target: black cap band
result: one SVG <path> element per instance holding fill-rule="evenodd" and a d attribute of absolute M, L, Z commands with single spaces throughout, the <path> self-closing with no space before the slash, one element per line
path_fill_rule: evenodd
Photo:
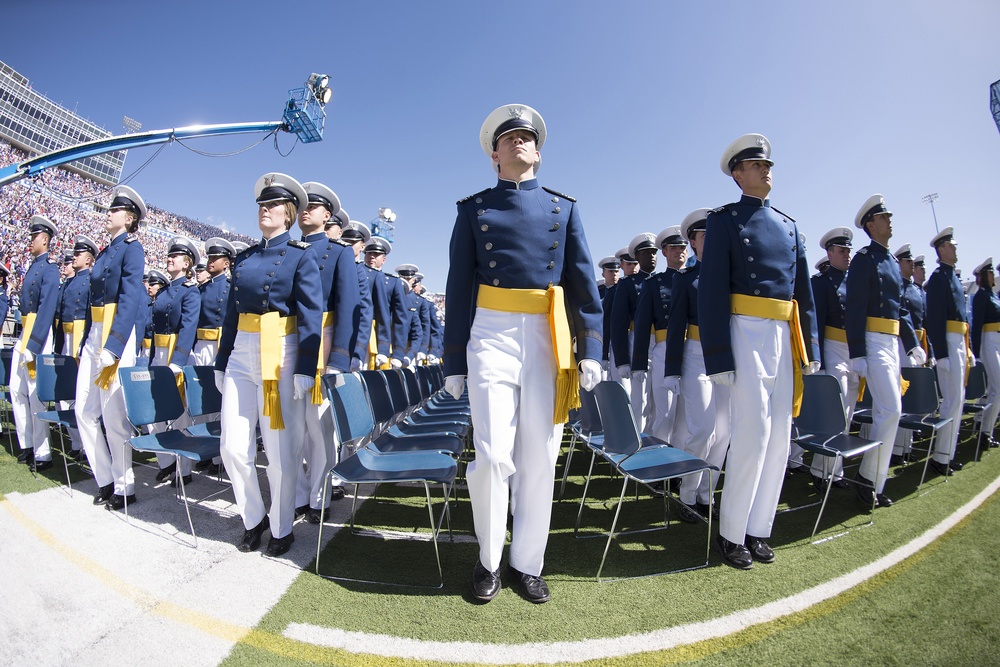
<path fill-rule="evenodd" d="M 912 259 L 912 252 L 909 250 L 906 251 L 902 253 L 900 253 L 897 257 L 897 259 Z"/>
<path fill-rule="evenodd" d="M 537 143 L 538 134 L 537 130 L 527 121 L 520 118 L 511 118 L 498 126 L 493 135 L 492 146 L 493 150 L 495 150 L 500 137 L 505 134 L 518 129 L 523 129 L 529 131 L 534 135 Z"/>
<path fill-rule="evenodd" d="M 832 238 L 828 240 L 825 246 L 825 249 L 828 249 L 832 246 L 852 247 L 851 240 L 846 236 L 838 236 Z"/>
<path fill-rule="evenodd" d="M 32 235 L 43 232 L 47 234 L 52 235 L 52 230 L 47 226 L 39 224 L 31 225 L 30 232 L 31 236 Z"/>
<path fill-rule="evenodd" d="M 693 238 L 694 233 L 698 231 L 705 231 L 707 228 L 707 218 L 694 223 L 690 225 L 687 231 L 687 235 L 689 239 Z"/>
<path fill-rule="evenodd" d="M 190 248 L 185 245 L 179 244 L 174 244 L 176 245 L 171 245 L 168 251 L 168 256 L 182 254 L 187 256 L 194 261 L 198 261 L 199 258 L 195 257 L 192 253 Z"/>
<path fill-rule="evenodd" d="M 661 247 L 668 246 L 685 246 L 687 245 L 683 238 L 678 234 L 666 237 L 662 242 Z"/>
<path fill-rule="evenodd" d="M 109 207 L 111 209 L 120 208 L 124 208 L 138 215 L 141 213 L 137 205 L 131 200 L 126 197 L 118 195 L 113 199 Z"/>
<path fill-rule="evenodd" d="M 656 250 L 655 244 L 651 241 L 647 240 L 643 240 L 634 248 L 634 252 L 637 253 L 641 250 L 649 249 Z"/>
<path fill-rule="evenodd" d="M 222 246 L 213 245 L 207 248 L 206 254 L 210 257 L 217 256 L 224 256 L 228 258 L 234 257 L 231 250 Z"/>
<path fill-rule="evenodd" d="M 862 225 L 866 224 L 869 221 L 876 215 L 886 213 L 890 213 L 884 204 L 885 203 L 881 203 L 868 210 L 862 218 Z"/>
<path fill-rule="evenodd" d="M 949 242 L 953 240 L 953 235 L 949 234 L 941 237 L 934 242 L 934 249 L 941 245 L 945 243 Z"/>
<path fill-rule="evenodd" d="M 312 193 L 308 193 L 308 199 L 309 203 L 317 203 L 325 207 L 332 215 L 334 207 L 332 203 L 326 198 L 320 195 Z"/>
<path fill-rule="evenodd" d="M 729 160 L 728 165 L 730 172 L 739 162 L 754 160 L 762 160 L 773 164 L 773 162 L 769 157 L 762 146 L 755 146 L 743 150 L 738 153 Z"/>
<path fill-rule="evenodd" d="M 255 201 L 258 203 L 277 201 L 288 201 L 293 203 L 297 208 L 299 204 L 298 197 L 292 192 L 282 187 L 274 186 L 270 186 L 263 189 Z"/>

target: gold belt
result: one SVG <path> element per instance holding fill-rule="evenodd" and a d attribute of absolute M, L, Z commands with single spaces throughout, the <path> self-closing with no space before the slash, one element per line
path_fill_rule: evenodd
<path fill-rule="evenodd" d="M 177 339 L 177 334 L 154 334 L 152 341 L 153 345 L 157 348 L 165 348 L 167 351 L 166 364 L 170 363 Z"/>
<path fill-rule="evenodd" d="M 966 359 L 965 384 L 967 385 L 969 376 L 971 369 L 971 364 L 972 352 L 969 337 L 969 323 L 955 320 L 946 320 L 946 333 L 956 333 L 964 336 L 966 351 Z"/>
<path fill-rule="evenodd" d="M 663 329 L 656 329 L 654 332 L 656 342 L 664 342 L 667 337 L 667 329 L 665 328 Z"/>
<path fill-rule="evenodd" d="M 798 309 L 796 300 L 787 301 L 741 294 L 731 294 L 731 314 L 743 315 L 785 321 L 789 322 L 789 327 L 793 360 L 793 400 L 792 413 L 793 417 L 798 416 L 801 408 L 804 387 L 802 379 L 802 366 L 809 362 L 798 314 Z"/>
<path fill-rule="evenodd" d="M 221 328 L 198 328 L 196 334 L 196 340 L 209 340 L 216 341 L 221 338 Z"/>
<path fill-rule="evenodd" d="M 866 331 L 887 334 L 895 336 L 899 336 L 899 323 L 898 319 L 893 319 L 874 317 L 866 317 Z"/>
<path fill-rule="evenodd" d="M 143 338 L 142 341 L 142 347 L 148 349 L 152 348 L 152 339 L 150 338 Z"/>
<path fill-rule="evenodd" d="M 478 293 L 477 306 L 493 310 L 530 314 L 547 314 L 549 322 L 557 370 L 556 397 L 554 411 L 554 425 L 567 422 L 569 410 L 580 406 L 579 391 L 579 380 L 572 348 L 572 338 L 566 313 L 563 289 L 559 286 L 550 286 L 547 290 L 535 289 L 505 289 L 480 284 Z"/>
<path fill-rule="evenodd" d="M 700 341 L 700 330 L 698 325 L 694 324 L 689 324 L 686 331 L 686 336 L 688 340 Z"/>
<path fill-rule="evenodd" d="M 824 337 L 829 340 L 833 340 L 842 343 L 847 343 L 846 331 L 843 329 L 827 325 L 824 329 Z"/>
<path fill-rule="evenodd" d="M 321 379 L 323 373 L 325 369 L 325 362 L 329 355 L 329 351 L 325 337 L 321 336 L 320 351 L 317 357 L 317 371 L 315 375 L 311 398 L 313 404 L 318 405 L 322 404 L 323 394 Z M 322 327 L 325 328 L 333 325 L 335 321 L 335 312 L 324 311 L 322 317 Z M 332 339 L 329 343 L 332 347 Z"/>
<path fill-rule="evenodd" d="M 253 333 L 260 333 L 260 351 L 263 391 L 265 400 L 263 414 L 270 417 L 271 429 L 284 430 L 278 385 L 282 359 L 282 341 L 283 337 L 297 332 L 297 316 L 282 317 L 276 310 L 262 315 L 247 313 L 240 313 L 238 323 L 238 330 Z"/>
<path fill-rule="evenodd" d="M 983 325 L 983 332 L 1000 332 L 1000 322 L 995 323 L 988 323 Z"/>

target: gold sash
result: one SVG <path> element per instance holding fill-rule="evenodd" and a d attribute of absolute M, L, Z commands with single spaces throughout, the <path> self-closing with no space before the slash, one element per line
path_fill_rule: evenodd
<path fill-rule="evenodd" d="M 887 334 L 895 336 L 899 336 L 899 323 L 898 319 L 893 319 L 874 317 L 866 317 L 866 331 Z"/>
<path fill-rule="evenodd" d="M 275 310 L 262 315 L 247 313 L 239 314 L 238 330 L 260 334 L 260 344 L 261 366 L 264 400 L 263 415 L 270 417 L 271 429 L 283 431 L 284 427 L 282 416 L 278 383 L 281 369 L 282 355 L 282 339 L 287 335 L 297 332 L 297 320 L 296 316 L 282 317 Z"/>
<path fill-rule="evenodd" d="M 19 344 L 19 350 L 23 356 L 30 337 L 37 314 L 34 312 L 24 313 L 22 320 L 22 332 Z M 35 379 L 36 375 L 36 368 L 35 361 L 25 362 L 25 366 L 31 379 Z"/>
<path fill-rule="evenodd" d="M 317 358 L 317 370 L 312 391 L 311 398 L 313 405 L 322 405 L 323 397 L 321 378 L 325 368 L 325 361 L 329 355 L 329 346 L 332 346 L 332 337 L 328 346 L 325 336 L 321 336 L 321 342 L 320 351 Z M 322 318 L 322 327 L 325 328 L 334 324 L 335 318 L 335 313 L 324 311 Z"/>
<path fill-rule="evenodd" d="M 698 325 L 694 324 L 689 324 L 686 331 L 686 339 L 691 340 L 700 341 L 700 330 Z"/>
<path fill-rule="evenodd" d="M 1000 332 L 1000 322 L 995 323 L 988 323 L 983 325 L 983 332 Z"/>
<path fill-rule="evenodd" d="M 116 311 L 116 303 L 109 303 L 102 306 L 91 306 L 91 317 L 94 322 L 100 321 L 102 324 L 101 345 L 103 349 L 109 335 Z M 115 378 L 118 366 L 119 360 L 115 360 L 115 362 L 101 370 L 94 384 L 104 390 L 108 390 Z"/>
<path fill-rule="evenodd" d="M 970 343 L 969 330 L 969 324 L 965 322 L 953 320 L 948 320 L 946 323 L 946 332 L 962 334 L 965 340 L 966 354 L 966 366 L 964 384 L 967 385 L 969 376 L 971 369 L 972 352 Z"/>
<path fill-rule="evenodd" d="M 785 321 L 789 323 L 793 364 L 793 398 L 792 413 L 793 417 L 798 416 L 801 409 L 803 392 L 802 369 L 803 365 L 808 362 L 808 356 L 800 324 L 796 300 L 787 301 L 741 294 L 731 294 L 731 314 L 742 315 Z"/>
<path fill-rule="evenodd" d="M 843 329 L 827 325 L 824 329 L 824 338 L 842 343 L 847 343 L 846 331 Z"/>
<path fill-rule="evenodd" d="M 550 286 L 547 290 L 535 289 L 505 289 L 480 284 L 477 305 L 486 309 L 531 314 L 548 314 L 553 351 L 557 367 L 556 390 L 553 424 L 561 424 L 567 422 L 569 410 L 580 406 L 579 391 L 579 379 L 572 347 L 572 337 L 566 312 L 562 287 Z"/>
<path fill-rule="evenodd" d="M 655 329 L 654 332 L 656 342 L 664 342 L 667 337 L 667 329 L 665 328 L 663 329 Z"/>
<path fill-rule="evenodd" d="M 203 340 L 218 341 L 221 337 L 221 328 L 198 328 L 196 334 L 196 340 Z"/>

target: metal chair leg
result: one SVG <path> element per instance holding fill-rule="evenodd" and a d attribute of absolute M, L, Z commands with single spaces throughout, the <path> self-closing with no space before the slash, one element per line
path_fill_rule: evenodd
<path fill-rule="evenodd" d="M 587 495 L 596 456 L 596 452 L 593 452 L 584 487 L 582 494 L 574 531 L 574 536 L 578 535 L 583 509 Z"/>
<path fill-rule="evenodd" d="M 600 576 L 602 572 L 610 546 L 615 534 L 615 530 L 627 488 L 628 478 L 624 477 L 623 484 L 618 505 L 616 508 L 615 513 L 600 565 L 596 577 L 598 582 L 601 581 Z"/>

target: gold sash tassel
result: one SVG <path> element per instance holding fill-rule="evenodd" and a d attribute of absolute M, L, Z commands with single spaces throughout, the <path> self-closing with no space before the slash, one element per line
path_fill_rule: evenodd
<path fill-rule="evenodd" d="M 34 311 L 23 315 L 22 320 L 22 332 L 19 344 L 19 350 L 23 356 L 32 332 L 34 323 L 37 315 Z M 36 375 L 36 365 L 34 360 L 25 363 L 30 379 L 35 379 Z"/>
<path fill-rule="evenodd" d="M 964 336 L 966 351 L 966 365 L 964 381 L 964 385 L 967 385 L 969 376 L 971 369 L 972 352 L 971 348 L 969 332 L 969 324 L 965 322 L 953 320 L 948 320 L 946 323 L 946 333 L 958 333 Z"/>
<path fill-rule="evenodd" d="M 103 349 L 109 335 L 116 311 L 116 303 L 109 303 L 102 306 L 91 306 L 92 321 L 100 321 L 102 324 L 101 345 Z M 115 379 L 118 367 L 118 359 L 114 363 L 101 370 L 98 377 L 95 381 L 95 385 L 107 391 Z"/>
<path fill-rule="evenodd" d="M 312 404 L 317 405 L 321 405 L 323 401 L 323 392 L 321 378 L 325 369 L 325 361 L 328 357 L 329 353 L 329 349 L 332 345 L 332 337 L 328 342 L 325 336 L 321 336 L 320 352 L 317 358 L 317 371 L 315 377 L 311 396 Z M 334 325 L 335 314 L 327 311 L 323 313 L 322 320 L 322 327 L 325 328 Z"/>
<path fill-rule="evenodd" d="M 283 338 L 288 334 L 297 332 L 297 320 L 295 316 L 284 318 L 276 310 L 262 315 L 243 313 L 239 315 L 238 330 L 259 333 L 262 380 L 264 399 L 263 415 L 269 417 L 271 429 L 278 430 L 284 429 L 278 384 L 281 368 Z"/>
<path fill-rule="evenodd" d="M 686 331 L 686 339 L 689 340 L 700 341 L 700 330 L 698 325 L 694 324 L 689 324 Z"/>

